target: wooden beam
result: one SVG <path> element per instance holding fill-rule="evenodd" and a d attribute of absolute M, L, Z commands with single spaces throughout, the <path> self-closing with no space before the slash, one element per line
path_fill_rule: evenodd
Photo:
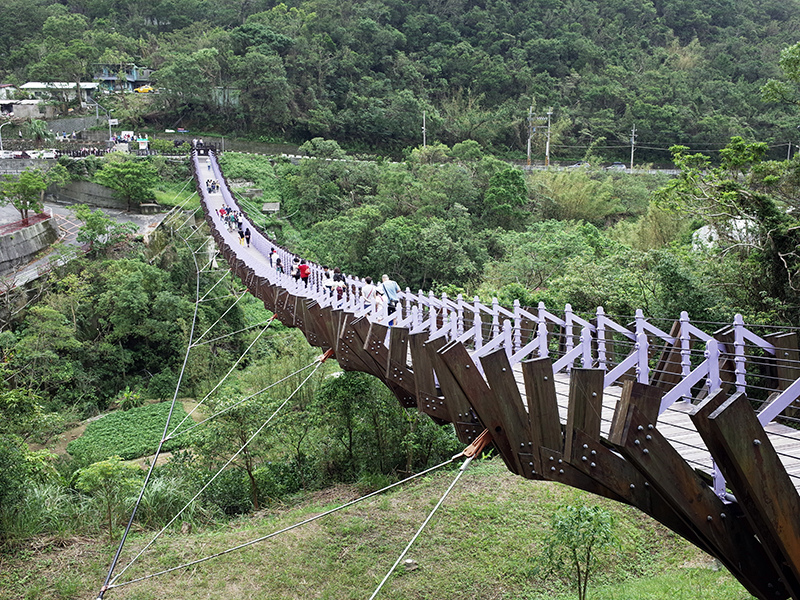
<path fill-rule="evenodd" d="M 656 366 L 651 372 L 650 383 L 667 391 L 681 381 L 682 375 L 680 337 L 680 331 L 681 325 L 680 321 L 674 321 L 669 334 L 676 340 L 674 344 L 665 343 L 663 347 Z"/>
<path fill-rule="evenodd" d="M 712 395 L 708 406 L 701 405 L 693 413 L 691 417 L 755 532 L 770 558 L 773 568 L 782 575 L 784 584 L 795 599 L 800 597 L 800 498 L 780 459 L 755 414 L 745 394 L 739 392 L 723 402 L 724 394 Z"/>
<path fill-rule="evenodd" d="M 540 447 L 540 461 L 543 466 L 542 474 L 544 478 L 586 491 L 590 493 L 611 499 L 619 502 L 626 503 L 624 498 L 576 468 L 566 460 L 560 452 L 544 447 Z"/>
<path fill-rule="evenodd" d="M 519 474 L 524 473 L 520 452 L 530 453 L 533 448 L 531 439 L 528 414 L 525 409 L 521 395 L 505 350 L 501 348 L 480 359 L 491 392 L 490 396 L 475 395 L 471 402 L 481 420 L 496 441 L 499 434 L 496 428 L 500 428 L 516 458 Z"/>
<path fill-rule="evenodd" d="M 737 504 L 724 504 L 673 447 L 643 415 L 632 405 L 629 409 L 626 421 L 624 443 L 620 449 L 624 456 L 645 476 L 647 480 L 681 517 L 701 536 L 708 547 L 715 549 L 714 553 L 740 582 L 755 596 L 764 600 L 771 598 L 784 598 L 788 596 L 763 547 L 758 541 L 746 520 L 740 517 L 741 512 Z"/>
<path fill-rule="evenodd" d="M 565 448 L 564 455 L 567 462 L 571 461 L 573 431 L 579 429 L 595 439 L 599 439 L 600 433 L 604 379 L 605 371 L 601 369 L 595 369 L 573 368 L 570 375 L 570 384 L 567 422 L 565 430 Z"/>
<path fill-rule="evenodd" d="M 456 400 L 456 404 L 451 407 L 451 414 L 454 409 L 460 413 L 467 412 L 472 409 L 491 436 L 495 447 L 512 473 L 520 474 L 524 472 L 517 454 L 518 447 L 514 447 L 508 435 L 507 427 L 518 428 L 520 424 L 511 424 L 505 420 L 506 416 L 500 406 L 504 401 L 495 394 L 484 379 L 462 342 L 451 342 L 442 348 L 438 353 L 444 368 L 436 371 L 450 404 L 452 395 Z M 490 362 L 494 366 L 499 364 Z M 521 407 L 521 398 L 518 405 Z"/>
<path fill-rule="evenodd" d="M 655 386 L 643 384 L 635 381 L 626 381 L 623 385 L 621 395 L 612 418 L 609 435 L 609 441 L 613 444 L 622 445 L 626 420 L 630 406 L 636 406 L 639 411 L 649 423 L 656 424 L 659 412 L 661 400 L 664 390 Z"/>
<path fill-rule="evenodd" d="M 414 375 L 415 395 L 417 399 L 417 405 L 419 410 L 429 415 L 448 422 L 452 422 L 449 418 L 449 413 L 443 397 L 439 392 L 436 385 L 432 360 L 425 348 L 425 342 L 428 336 L 425 332 L 409 335 L 409 348 L 411 353 Z M 443 346 L 446 341 L 443 340 L 432 342 L 434 351 Z"/>
<path fill-rule="evenodd" d="M 529 420 L 529 435 L 533 450 L 533 461 L 537 472 L 542 472 L 540 454 L 536 449 L 542 447 L 550 448 L 563 453 L 563 434 L 560 419 L 552 367 L 552 360 L 548 357 L 525 361 L 521 364 L 528 406 Z"/>

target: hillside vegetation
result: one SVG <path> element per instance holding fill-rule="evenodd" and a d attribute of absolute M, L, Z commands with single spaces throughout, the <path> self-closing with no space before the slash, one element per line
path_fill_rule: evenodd
<path fill-rule="evenodd" d="M 716 152 L 735 134 L 778 145 L 772 157 L 786 156 L 786 143 L 797 140 L 796 111 L 762 101 L 760 90 L 770 77 L 777 77 L 780 50 L 797 42 L 800 7 L 795 1 L 709 0 L 699 3 L 682 0 L 571 0 L 566 3 L 543 0 L 465 2 L 461 0 L 422 2 L 411 0 L 336 1 L 200 0 L 138 2 L 134 0 L 7 0 L 0 16 L 0 72 L 6 81 L 44 80 L 68 81 L 89 80 L 98 61 L 121 71 L 128 62 L 156 69 L 153 80 L 159 94 L 133 94 L 114 103 L 116 116 L 135 126 L 215 128 L 226 133 L 303 141 L 320 135 L 349 145 L 394 151 L 420 143 L 424 112 L 429 138 L 450 145 L 469 139 L 505 151 L 525 152 L 528 133 L 528 110 L 533 106 L 535 154 L 543 153 L 546 112 L 552 108 L 552 142 L 555 155 L 580 158 L 591 143 L 608 158 L 624 156 L 635 124 L 641 161 L 668 161 L 670 146 L 677 143 Z"/>

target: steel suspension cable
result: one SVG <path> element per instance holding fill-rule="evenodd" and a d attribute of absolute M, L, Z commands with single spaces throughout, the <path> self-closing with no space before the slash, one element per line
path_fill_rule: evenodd
<path fill-rule="evenodd" d="M 218 382 L 211 391 L 206 394 L 203 399 L 192 408 L 170 434 L 170 436 L 174 435 L 178 428 L 215 392 L 227 379 L 234 371 L 240 363 L 270 326 L 276 317 L 273 315 L 264 327 L 253 340 L 250 344 L 242 353 L 226 374 Z"/>
<path fill-rule="evenodd" d="M 414 543 L 448 496 L 468 467 L 474 456 L 470 456 L 464 462 L 459 469 L 455 478 L 421 525 L 383 579 L 368 600 L 374 600 L 391 575 L 406 555 Z"/>
<path fill-rule="evenodd" d="M 166 439 L 170 424 L 174 411 L 183 377 L 185 373 L 196 325 L 199 308 L 200 282 L 200 275 L 196 258 L 192 252 L 193 261 L 196 269 L 195 277 L 196 281 L 196 298 L 189 340 L 171 404 L 162 435 L 152 462 L 149 468 L 125 529 L 110 566 L 103 585 L 98 596 L 98 600 L 102 600 L 110 582 L 131 528 L 137 511 L 141 503 L 145 490 L 154 470 Z M 191 250 L 188 240 L 179 234 L 187 246 Z"/>
<path fill-rule="evenodd" d="M 197 347 L 208 344 L 231 337 L 240 333 L 259 327 L 266 324 L 270 320 L 266 320 L 261 322 L 245 327 L 239 330 L 210 339 L 203 342 L 196 342 L 193 347 Z"/>
<path fill-rule="evenodd" d="M 315 359 L 315 361 L 275 382 L 223 409 L 217 412 L 185 429 L 169 435 L 168 440 L 171 440 L 178 436 L 183 435 L 216 417 L 235 408 L 245 402 L 261 394 L 275 386 L 313 366 L 319 359 Z"/>
<path fill-rule="evenodd" d="M 152 578 L 196 565 L 253 545 L 313 522 L 371 498 L 419 477 L 426 475 L 447 465 L 462 457 L 464 453 L 460 453 L 450 459 L 381 489 L 309 518 L 279 530 L 205 557 L 157 572 L 120 583 L 111 584 L 108 589 L 120 587 Z"/>
<path fill-rule="evenodd" d="M 216 479 L 247 447 L 286 405 L 303 386 L 316 372 L 323 363 L 321 356 L 319 362 L 315 368 L 267 419 L 248 439 L 203 486 L 169 522 L 146 544 L 111 581 L 112 584 L 130 568 L 142 555 L 177 519 Z"/>

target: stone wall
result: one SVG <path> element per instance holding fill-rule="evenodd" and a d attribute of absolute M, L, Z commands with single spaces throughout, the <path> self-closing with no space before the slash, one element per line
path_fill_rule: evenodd
<path fill-rule="evenodd" d="M 8 272 L 17 266 L 27 262 L 37 253 L 55 242 L 58 237 L 58 232 L 53 219 L 49 218 L 43 221 L 12 232 L 0 235 L 0 273 Z"/>
<path fill-rule="evenodd" d="M 17 175 L 21 173 L 26 169 L 31 168 L 39 168 L 45 170 L 49 169 L 56 161 L 53 159 L 0 159 L 0 175 L 5 174 L 10 174 Z"/>
<path fill-rule="evenodd" d="M 127 203 L 123 200 L 116 198 L 112 190 L 101 185 L 86 181 L 76 181 L 68 184 L 62 187 L 51 186 L 47 191 L 48 200 L 67 205 L 80 204 L 104 208 L 127 209 Z"/>

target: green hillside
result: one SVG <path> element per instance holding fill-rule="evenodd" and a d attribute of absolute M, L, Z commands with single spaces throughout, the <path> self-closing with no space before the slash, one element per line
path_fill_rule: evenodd
<path fill-rule="evenodd" d="M 528 133 L 528 110 L 533 104 L 534 150 L 543 153 L 545 114 L 552 107 L 552 143 L 555 156 L 580 157 L 593 141 L 609 157 L 624 157 L 635 124 L 640 161 L 669 161 L 668 146 L 678 143 L 713 152 L 736 134 L 774 144 L 774 157 L 786 156 L 786 143 L 797 140 L 796 110 L 762 102 L 760 90 L 769 78 L 778 76 L 779 51 L 797 42 L 800 8 L 796 1 L 709 0 L 699 3 L 676 0 L 462 1 L 420 2 L 413 0 L 320 0 L 277 3 L 266 0 L 107 1 L 103 0 L 7 0 L 0 16 L 0 73 L 6 81 L 44 80 L 73 81 L 90 79 L 96 62 L 122 70 L 127 62 L 156 69 L 152 83 L 162 91 L 115 102 L 115 114 L 135 126 L 211 129 L 269 139 L 286 138 L 300 141 L 321 135 L 354 146 L 392 151 L 421 143 L 422 113 L 426 113 L 427 136 L 449 145 L 469 139 L 506 151 L 525 152 Z"/>

